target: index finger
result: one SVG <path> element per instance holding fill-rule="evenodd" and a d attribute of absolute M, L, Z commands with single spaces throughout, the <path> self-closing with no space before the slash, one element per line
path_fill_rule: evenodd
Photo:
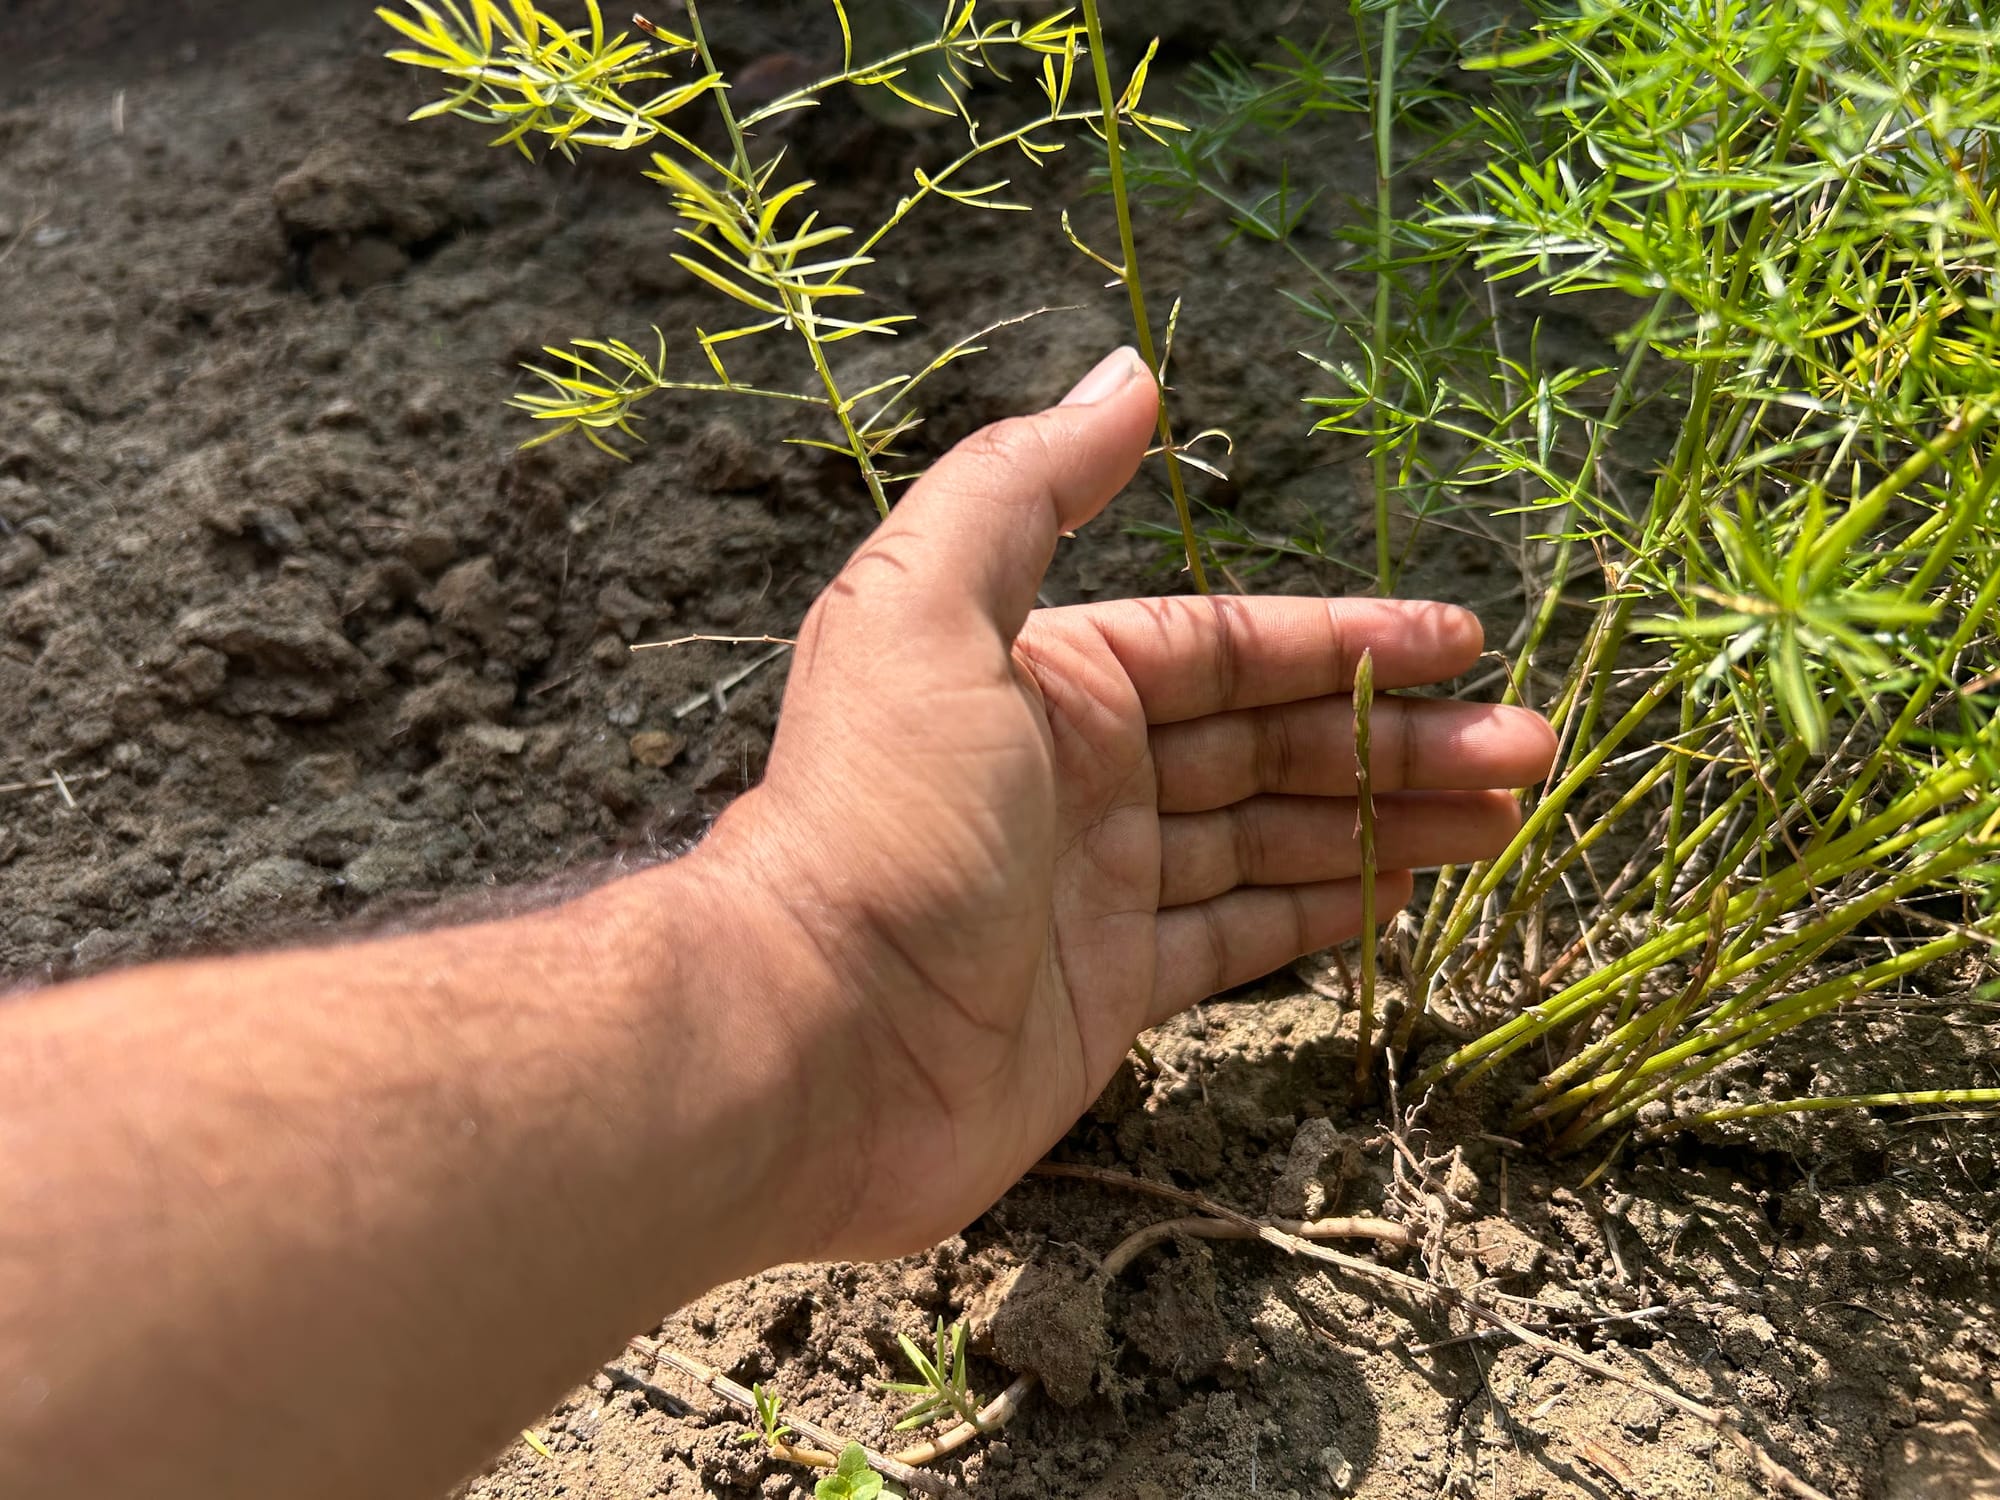
<path fill-rule="evenodd" d="M 1372 652 L 1377 689 L 1412 688 L 1457 676 L 1475 664 L 1483 645 L 1483 630 L 1475 614 L 1456 606 L 1425 601 L 1248 596 L 1177 596 L 1126 600 L 1040 611 L 1032 618 L 1032 632 L 1048 631 L 1073 641 L 1102 640 L 1128 675 L 1152 724 L 1171 723 L 1231 710 L 1269 706 L 1350 690 L 1361 653 Z"/>

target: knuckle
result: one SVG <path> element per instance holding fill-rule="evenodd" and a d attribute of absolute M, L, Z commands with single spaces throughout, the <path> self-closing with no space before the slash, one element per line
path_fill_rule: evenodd
<path fill-rule="evenodd" d="M 973 465 L 998 477 L 1010 477 L 1023 470 L 1044 467 L 1049 457 L 1048 441 L 1039 424 L 1033 418 L 1016 416 L 1003 419 L 976 430 L 958 445 L 958 453 Z"/>
<path fill-rule="evenodd" d="M 1210 596 L 1208 600 L 1207 635 L 1209 644 L 1210 668 L 1217 690 L 1218 700 L 1224 703 L 1233 702 L 1242 672 L 1244 643 L 1241 637 L 1242 622 L 1238 610 L 1230 601 Z"/>
<path fill-rule="evenodd" d="M 1232 857 L 1234 864 L 1232 884 L 1256 883 L 1266 868 L 1268 851 L 1263 822 L 1249 807 L 1240 807 L 1224 813 L 1229 823 Z"/>
<path fill-rule="evenodd" d="M 1209 973 L 1207 983 L 1211 990 L 1226 987 L 1233 973 L 1233 956 L 1228 924 L 1212 903 L 1200 906 L 1205 937 L 1209 954 Z"/>
<path fill-rule="evenodd" d="M 1272 792 L 1282 791 L 1291 786 L 1296 762 L 1296 750 L 1290 716 L 1278 711 L 1259 711 L 1252 719 L 1254 741 L 1253 760 L 1259 789 Z"/>
<path fill-rule="evenodd" d="M 1333 683 L 1342 690 L 1352 683 L 1357 664 L 1352 638 L 1345 613 L 1337 607 L 1330 607 L 1327 612 L 1328 649 Z"/>
<path fill-rule="evenodd" d="M 1293 957 L 1302 956 L 1318 946 L 1313 929 L 1312 914 L 1305 893 L 1296 887 L 1286 889 L 1291 920 L 1292 934 L 1290 944 Z"/>

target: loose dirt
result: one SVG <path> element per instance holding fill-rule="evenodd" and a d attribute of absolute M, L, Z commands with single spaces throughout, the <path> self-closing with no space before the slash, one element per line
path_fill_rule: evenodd
<path fill-rule="evenodd" d="M 530 900 L 681 849 L 759 772 L 785 674 L 782 656 L 719 691 L 759 648 L 699 646 L 632 657 L 629 642 L 691 631 L 785 634 L 870 521 L 859 487 L 755 407 L 661 407 L 630 466 L 569 443 L 520 454 L 523 420 L 500 405 L 537 346 L 585 334 L 681 330 L 707 310 L 666 257 L 658 191 L 620 163 L 538 167 L 481 147 L 475 127 L 403 125 L 422 85 L 377 58 L 384 39 L 359 6 L 26 4 L 0 14 L 0 900 L 0 977 L 27 985 L 164 954 L 407 923 Z M 1350 1089 L 1353 1023 L 1333 973 L 1318 964 L 1190 1014 L 1153 1039 L 1166 1072 L 1123 1076 L 1058 1148 L 1060 1158 L 1192 1188 L 1251 1214 L 1389 1213 L 1426 1227 L 1428 1247 L 1383 1262 L 1484 1295 L 1617 1367 L 1727 1411 L 1784 1462 L 1843 1500 L 2000 1495 L 2000 1171 L 1988 1126 L 1823 1118 L 1706 1136 L 1616 1159 L 1553 1163 L 1498 1133 L 1514 1078 L 1434 1106 L 1398 1147 Z M 889 1265 L 788 1267 L 716 1292 L 665 1320 L 667 1341 L 850 1436 L 888 1444 L 897 1335 L 969 1314 L 983 1395 L 1030 1370 L 1043 1382 L 1018 1420 L 940 1467 L 976 1494 L 1010 1496 L 1700 1497 L 1759 1493 L 1740 1455 L 1688 1416 L 1366 1280 L 1253 1243 L 1168 1242 L 1108 1282 L 1095 1267 L 1131 1229 L 1184 1210 L 1088 1182 L 1031 1180 L 931 1255 Z M 1299 328 L 1203 218 L 1146 246 L 1156 284 L 1187 293 L 1176 361 L 1188 416 L 1227 423 L 1241 445 L 1234 484 L 1207 495 L 1263 530 L 1298 526 L 1310 501 L 1336 554 L 1367 555 L 1353 451 L 1310 439 L 1296 399 Z M 1030 300 L 1056 307 L 937 382 L 925 452 L 995 416 L 1049 399 L 1121 334 L 1122 305 L 1044 220 L 1003 226 L 935 215 L 879 270 L 930 340 L 962 335 Z M 802 1494 L 810 1484 L 737 1440 L 741 1421 L 703 1390 L 625 1355 L 569 1400 L 468 1486 L 477 1497 Z M 1727 1081 L 1749 1095 L 1990 1077 L 1998 1036 L 1981 1013 L 1944 1007 L 1911 1019 L 1861 1014 L 1794 1040 Z M 1063 555 L 1047 589 L 1054 603 L 1171 587 L 1165 555 L 1116 524 L 1165 513 L 1145 483 Z M 908 128 L 829 108 L 812 141 L 836 194 L 881 204 L 932 148 Z M 1512 627 L 1505 559 L 1481 540 L 1438 538 L 1412 587 L 1480 606 L 1499 639 Z M 1167 76 L 1227 30 L 1245 47 L 1278 30 L 1285 8 L 1152 7 L 1145 20 L 1171 29 Z M 801 46 L 790 9 L 733 5 L 717 19 L 739 61 Z M 1273 571 L 1259 586 L 1339 593 L 1352 575 L 1329 565 Z M 1110 244 L 1102 200 L 1078 200 L 1079 228 Z M 1038 191 L 1073 200 L 1084 184 L 1059 166 Z M 1353 140 L 1328 147 L 1358 186 L 1366 167 Z"/>

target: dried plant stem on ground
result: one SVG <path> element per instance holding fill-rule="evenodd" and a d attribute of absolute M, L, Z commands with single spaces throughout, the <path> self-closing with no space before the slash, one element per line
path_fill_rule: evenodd
<path fill-rule="evenodd" d="M 696 643 L 727 644 L 762 644 L 788 647 L 796 645 L 796 639 L 767 634 L 751 635 L 731 635 L 694 633 L 666 640 L 634 643 L 627 648 L 631 653 L 660 649 L 669 649 Z"/>
<path fill-rule="evenodd" d="M 947 1455 L 977 1436 L 994 1431 L 1012 1418 L 1038 1383 L 1036 1375 L 1025 1374 L 1020 1376 L 999 1396 L 979 1410 L 976 1422 L 961 1422 L 936 1438 L 900 1451 L 896 1456 L 899 1461 L 914 1464 L 930 1463 Z"/>
<path fill-rule="evenodd" d="M 1044 1161 L 1028 1169 L 1031 1176 L 1087 1181 L 1139 1192 L 1181 1204 L 1239 1231 L 1237 1238 L 1261 1238 L 1281 1248 L 1290 1249 L 1292 1239 L 1364 1238 L 1405 1247 L 1415 1242 L 1409 1228 L 1380 1218 L 1332 1218 L 1313 1221 L 1261 1220 L 1229 1208 L 1198 1193 L 1110 1170 L 1078 1164 Z"/>
<path fill-rule="evenodd" d="M 1412 1240 L 1404 1226 L 1373 1218 L 1339 1218 L 1310 1221 L 1262 1221 L 1241 1215 L 1200 1195 L 1098 1169 L 1044 1162 L 1031 1169 L 1032 1175 L 1071 1178 L 1137 1188 L 1201 1210 L 1201 1215 L 1146 1226 L 1126 1238 L 1099 1263 L 1098 1276 L 1112 1280 L 1149 1248 L 1177 1234 L 1212 1239 L 1264 1239 L 1293 1252 L 1315 1238 L 1364 1238 L 1405 1247 Z M 1034 1373 L 1026 1373 L 978 1411 L 974 1420 L 961 1422 L 934 1438 L 889 1455 L 860 1444 L 869 1462 L 878 1472 L 930 1494 L 951 1493 L 951 1485 L 915 1467 L 941 1459 L 981 1435 L 991 1433 L 1009 1422 L 1040 1381 Z M 758 1411 L 756 1394 L 713 1368 L 666 1345 L 632 1339 L 627 1348 L 674 1369 L 752 1415 Z M 787 1409 L 784 1420 L 790 1427 L 823 1446 L 821 1450 L 776 1445 L 772 1450 L 777 1457 L 812 1467 L 831 1467 L 848 1441 Z"/>
<path fill-rule="evenodd" d="M 113 772 L 108 769 L 67 776 L 56 773 L 44 778 L 0 784 L 0 796 L 12 795 L 44 790 L 55 790 L 64 794 L 67 801 L 67 789 L 100 781 L 109 777 Z"/>
<path fill-rule="evenodd" d="M 716 680 L 706 691 L 694 694 L 674 705 L 670 715 L 677 723 L 706 707 L 714 707 L 719 715 L 726 709 L 728 693 L 793 647 L 788 643 L 780 642 L 742 666 Z"/>
<path fill-rule="evenodd" d="M 992 1401 L 980 1409 L 974 1422 L 961 1422 L 938 1437 L 889 1454 L 861 1445 L 871 1466 L 888 1477 L 933 1495 L 952 1494 L 956 1489 L 940 1477 L 923 1472 L 915 1466 L 937 1461 L 982 1433 L 988 1433 L 1007 1423 L 1019 1410 L 1022 1400 L 1038 1383 L 1034 1375 L 1023 1375 Z M 706 1364 L 664 1344 L 656 1345 L 637 1339 L 628 1341 L 628 1349 L 675 1369 L 736 1406 L 755 1415 L 757 1407 L 756 1394 Z M 786 1425 L 834 1451 L 821 1451 L 787 1445 L 773 1449 L 774 1456 L 809 1467 L 832 1467 L 848 1440 L 787 1410 L 784 1416 Z"/>
<path fill-rule="evenodd" d="M 632 1339 L 627 1346 L 631 1351 L 675 1370 L 731 1403 L 755 1415 L 758 1405 L 754 1393 L 715 1369 L 668 1346 Z M 806 1419 L 787 1411 L 784 1417 L 787 1425 L 831 1451 L 822 1452 L 787 1446 L 778 1456 L 812 1467 L 834 1467 L 839 1452 L 849 1445 L 849 1441 Z M 937 1476 L 925 1473 L 899 1457 L 883 1454 L 865 1445 L 860 1445 L 871 1467 L 888 1477 L 931 1496 L 952 1493 L 953 1487 Z"/>

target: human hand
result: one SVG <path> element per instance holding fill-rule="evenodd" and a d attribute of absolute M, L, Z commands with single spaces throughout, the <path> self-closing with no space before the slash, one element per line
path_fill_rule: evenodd
<path fill-rule="evenodd" d="M 978 432 L 932 468 L 821 596 L 802 629 L 765 783 L 732 806 L 700 853 L 704 863 L 732 867 L 785 954 L 767 992 L 809 1067 L 811 1139 L 796 1167 L 830 1213 L 800 1226 L 795 1256 L 878 1258 L 933 1244 L 984 1210 L 1090 1106 L 1137 1033 L 1203 998 L 1356 934 L 1361 928 L 1350 687 L 1360 653 L 1372 651 L 1378 689 L 1419 686 L 1464 672 L 1481 651 L 1477 619 L 1454 606 L 1394 601 L 1184 596 L 1035 611 L 1035 594 L 1060 534 L 1092 518 L 1132 477 L 1154 424 L 1155 386 L 1138 356 L 1122 349 L 1096 368 L 1060 407 Z M 1548 725 L 1524 709 L 1382 696 L 1372 719 L 1380 910 L 1408 901 L 1411 869 L 1497 854 L 1518 825 L 1513 788 L 1544 776 L 1555 748 Z"/>

